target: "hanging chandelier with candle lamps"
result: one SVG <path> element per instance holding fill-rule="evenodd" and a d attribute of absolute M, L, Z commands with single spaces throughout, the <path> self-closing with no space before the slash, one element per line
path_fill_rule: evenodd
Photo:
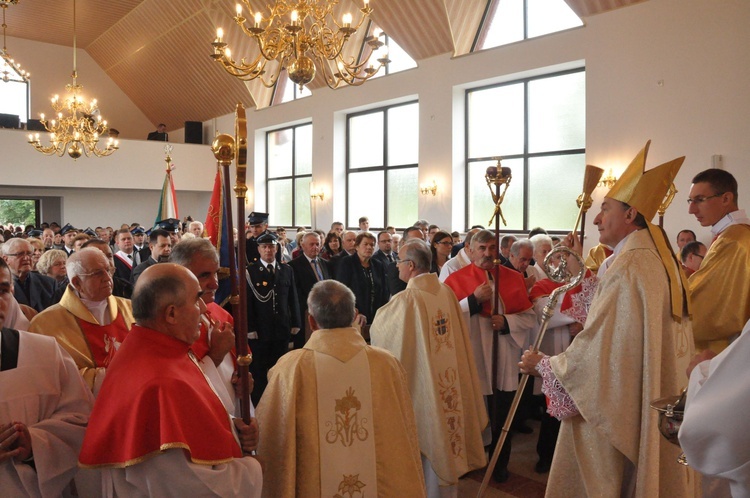
<path fill-rule="evenodd" d="M 237 61 L 233 59 L 221 28 L 217 28 L 217 36 L 212 44 L 214 51 L 211 57 L 220 63 L 228 73 L 245 81 L 259 79 L 267 88 L 275 85 L 281 71 L 286 68 L 290 80 L 302 88 L 313 80 L 317 70 L 321 71 L 328 86 L 334 89 L 344 84 L 358 86 L 373 76 L 388 63 L 387 48 L 381 40 L 382 33 L 378 31 L 365 38 L 369 52 L 359 60 L 343 55 L 345 45 L 369 17 L 372 11 L 368 0 L 363 0 L 363 7 L 359 9 L 361 16 L 355 24 L 350 13 L 343 14 L 340 25 L 332 13 L 339 0 L 276 0 L 266 18 L 258 10 L 249 22 L 243 15 L 242 4 L 237 4 L 234 20 L 246 35 L 255 39 L 259 50 L 258 56 L 249 63 L 244 57 Z M 242 0 L 246 7 L 250 10 L 249 0 Z M 377 61 L 376 65 L 369 63 L 373 55 Z M 277 63 L 268 66 L 272 60 Z"/>
<path fill-rule="evenodd" d="M 46 120 L 44 114 L 40 114 L 40 122 L 50 134 L 50 145 L 43 147 L 38 133 L 29 135 L 28 142 L 37 150 L 47 155 L 55 154 L 61 157 L 66 153 L 75 160 L 84 154 L 88 157 L 93 154 L 98 157 L 109 156 L 120 147 L 118 141 L 110 137 L 105 148 L 99 148 L 99 140 L 108 130 L 107 123 L 100 115 L 96 98 L 86 103 L 80 94 L 83 87 L 77 83 L 76 44 L 76 13 L 75 0 L 73 0 L 73 62 L 72 83 L 65 86 L 68 96 L 61 100 L 57 94 L 51 100 L 52 107 L 56 113 L 56 119 Z"/>
<path fill-rule="evenodd" d="M 22 69 L 20 63 L 16 62 L 8 53 L 6 45 L 6 30 L 7 26 L 6 21 L 6 10 L 10 4 L 14 5 L 18 3 L 18 0 L 0 0 L 0 7 L 2 7 L 3 17 L 3 21 L 2 25 L 3 31 L 3 46 L 1 55 L 2 57 L 2 67 L 0 70 L 0 74 L 2 74 L 2 81 L 7 83 L 11 81 L 28 83 L 31 74 Z"/>

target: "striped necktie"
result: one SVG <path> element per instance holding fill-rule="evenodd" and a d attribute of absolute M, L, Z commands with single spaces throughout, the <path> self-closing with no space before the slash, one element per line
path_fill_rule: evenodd
<path fill-rule="evenodd" d="M 311 261 L 312 265 L 316 275 L 318 281 L 320 281 L 324 280 L 323 276 L 319 267 L 318 264 L 317 258 L 312 260 Z"/>

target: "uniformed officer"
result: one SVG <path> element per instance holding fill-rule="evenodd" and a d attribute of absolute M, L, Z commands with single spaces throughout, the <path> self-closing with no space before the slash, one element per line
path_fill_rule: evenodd
<path fill-rule="evenodd" d="M 258 261 L 260 257 L 258 247 L 258 238 L 262 235 L 271 233 L 268 229 L 268 224 L 269 214 L 262 212 L 251 212 L 248 217 L 248 222 L 249 230 L 248 237 L 246 241 L 246 249 L 247 263 L 249 264 Z M 277 262 L 281 263 L 281 252 L 277 250 L 276 258 Z"/>
<path fill-rule="evenodd" d="M 170 238 L 173 246 L 177 244 L 181 238 L 182 232 L 182 225 L 180 220 L 173 218 L 169 218 L 157 222 L 156 226 L 154 228 L 165 230 L 170 233 Z"/>

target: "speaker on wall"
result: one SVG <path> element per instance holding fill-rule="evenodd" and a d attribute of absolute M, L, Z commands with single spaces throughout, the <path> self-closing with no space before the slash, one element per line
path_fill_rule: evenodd
<path fill-rule="evenodd" d="M 186 121 L 184 128 L 185 143 L 194 144 L 203 144 L 202 122 L 196 121 Z"/>

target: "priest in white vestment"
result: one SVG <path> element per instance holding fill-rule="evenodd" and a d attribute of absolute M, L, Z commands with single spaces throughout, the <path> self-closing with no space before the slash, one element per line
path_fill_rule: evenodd
<path fill-rule="evenodd" d="M 423 240 L 410 239 L 399 249 L 399 278 L 407 283 L 407 288 L 391 298 L 389 302 L 378 310 L 370 331 L 371 344 L 391 351 L 405 368 L 416 419 L 427 490 L 430 497 L 458 497 L 458 479 L 468 472 L 487 465 L 481 433 L 489 423 L 480 388 L 467 328 L 453 290 L 438 281 L 437 274 L 431 273 L 431 250 Z"/>
<path fill-rule="evenodd" d="M 689 465 L 711 479 L 711 497 L 727 496 L 740 497 L 750 497 L 750 433 L 747 429 L 747 416 L 750 411 L 750 370 L 747 365 L 750 354 L 750 320 L 745 325 L 740 336 L 718 355 L 697 365 L 692 372 L 688 389 L 685 415 L 679 434 L 679 440 Z M 713 356 L 708 349 L 703 356 Z"/>
<path fill-rule="evenodd" d="M 269 372 L 269 383 L 257 408 L 258 420 L 263 432 L 257 453 L 264 466 L 263 496 L 269 498 L 355 496 L 419 498 L 426 495 L 414 415 L 404 370 L 394 356 L 385 350 L 367 345 L 357 330 L 351 326 L 356 314 L 353 293 L 338 281 L 324 280 L 315 284 L 308 296 L 309 321 L 313 332 L 303 349 L 294 350 L 283 356 Z"/>
<path fill-rule="evenodd" d="M 5 318 L 17 304 L 13 296 L 11 274 L 4 261 L 0 261 L 0 382 L 0 495 L 10 497 L 49 497 L 70 496 L 69 486 L 77 471 L 77 460 L 89 415 L 93 405 L 93 397 L 80 376 L 73 360 L 53 339 L 4 327 Z"/>

